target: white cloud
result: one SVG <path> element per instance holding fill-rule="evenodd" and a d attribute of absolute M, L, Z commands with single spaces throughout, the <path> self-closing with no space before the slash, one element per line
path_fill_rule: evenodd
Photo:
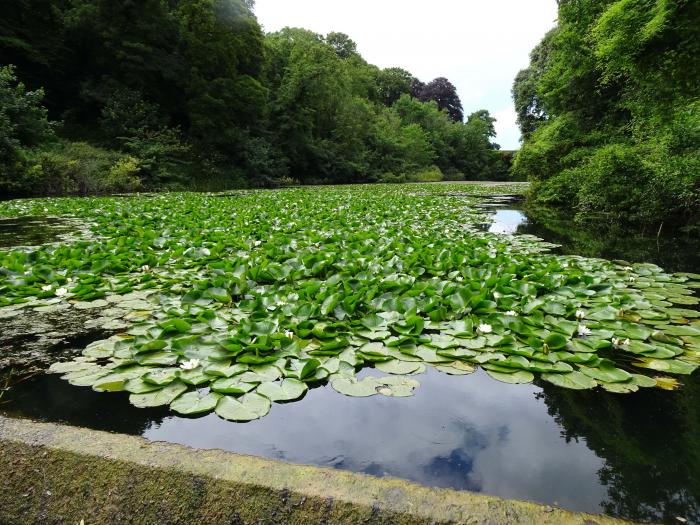
<path fill-rule="evenodd" d="M 555 23 L 557 0 L 434 0 L 430 2 L 399 0 L 356 0 L 352 2 L 335 0 L 257 0 L 255 13 L 266 31 L 276 31 L 286 26 L 306 28 L 322 34 L 337 31 L 347 33 L 358 45 L 358 49 L 365 59 L 380 67 L 403 67 L 425 82 L 444 75 L 456 85 L 466 114 L 484 107 L 502 119 L 497 125 L 498 141 L 504 149 L 517 149 L 519 134 L 511 107 L 510 92 L 512 81 L 518 71 L 527 65 L 529 52 Z"/>

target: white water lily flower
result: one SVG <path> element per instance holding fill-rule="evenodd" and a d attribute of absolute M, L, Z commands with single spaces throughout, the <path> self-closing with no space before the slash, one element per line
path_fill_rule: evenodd
<path fill-rule="evenodd" d="M 584 325 L 579 324 L 577 332 L 579 336 L 586 336 L 591 335 L 592 331 L 587 327 Z"/>
<path fill-rule="evenodd" d="M 200 365 L 200 360 L 198 359 L 191 359 L 180 364 L 180 368 L 184 370 L 193 370 L 199 367 Z"/>
<path fill-rule="evenodd" d="M 479 325 L 478 325 L 477 329 L 480 333 L 485 334 L 491 333 L 492 331 L 492 326 L 488 324 L 483 323 Z"/>
<path fill-rule="evenodd" d="M 576 318 L 578 319 L 582 319 L 586 316 L 586 312 L 582 310 L 578 309 L 580 310 L 576 310 L 575 315 Z"/>
<path fill-rule="evenodd" d="M 142 272 L 146 273 L 150 271 L 150 266 L 148 265 L 143 265 L 141 268 Z"/>
<path fill-rule="evenodd" d="M 626 339 L 622 342 L 623 347 L 624 346 L 626 346 L 631 344 L 630 339 L 628 338 Z"/>
<path fill-rule="evenodd" d="M 634 282 L 636 281 L 636 277 L 631 276 L 630 278 L 629 276 L 629 282 Z"/>
<path fill-rule="evenodd" d="M 505 313 L 506 316 L 517 316 L 517 313 L 515 311 L 511 310 Z"/>
<path fill-rule="evenodd" d="M 629 266 L 625 266 L 624 268 L 623 266 L 623 270 L 628 271 L 632 271 L 633 269 L 633 268 Z"/>
<path fill-rule="evenodd" d="M 284 334 L 287 338 L 293 338 L 294 334 L 294 332 L 290 330 L 286 330 L 285 329 Z"/>
<path fill-rule="evenodd" d="M 612 339 L 612 344 L 616 347 L 620 346 L 622 341 L 618 338 L 614 337 Z"/>
<path fill-rule="evenodd" d="M 42 291 L 49 291 L 51 290 L 53 286 L 50 284 L 43 286 L 41 288 Z"/>
<path fill-rule="evenodd" d="M 62 287 L 55 291 L 55 295 L 59 297 L 66 295 L 68 292 L 68 290 L 66 288 Z"/>

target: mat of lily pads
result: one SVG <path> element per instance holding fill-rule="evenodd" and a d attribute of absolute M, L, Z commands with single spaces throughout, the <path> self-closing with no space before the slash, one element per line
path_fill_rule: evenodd
<path fill-rule="evenodd" d="M 655 265 L 556 255 L 552 245 L 534 237 L 488 233 L 479 227 L 490 219 L 477 206 L 488 194 L 520 193 L 524 186 L 399 185 L 313 188 L 207 194 L 172 194 L 109 198 L 28 200 L 0 203 L 0 216 L 44 216 L 76 218 L 90 225 L 91 236 L 53 245 L 0 251 L 0 319 L 20 315 L 25 309 L 64 310 L 68 316 L 73 308 L 93 310 L 96 322 L 117 332 L 113 337 L 89 345 L 78 358 L 49 368 L 72 384 L 107 392 L 128 392 L 130 401 L 139 408 L 167 405 L 176 412 L 189 415 L 212 412 L 232 421 L 248 421 L 267 415 L 273 403 L 301 399 L 310 387 L 326 384 L 347 396 L 412 396 L 427 366 L 451 375 L 467 375 L 481 367 L 498 382 L 521 383 L 543 380 L 563 388 L 631 393 L 643 388 L 677 389 L 679 376 L 690 374 L 700 365 L 700 302 L 693 292 L 700 288 L 700 274 L 668 274 Z M 385 377 L 356 378 L 363 367 L 373 367 Z"/>

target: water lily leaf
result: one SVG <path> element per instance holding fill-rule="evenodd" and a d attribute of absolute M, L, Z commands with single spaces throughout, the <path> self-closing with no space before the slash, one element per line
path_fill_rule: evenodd
<path fill-rule="evenodd" d="M 360 320 L 361 324 L 370 331 L 377 331 L 383 328 L 387 325 L 387 321 L 384 318 L 377 315 L 370 315 Z"/>
<path fill-rule="evenodd" d="M 529 365 L 527 369 L 532 372 L 547 373 L 565 373 L 570 372 L 574 370 L 567 362 L 559 361 L 554 363 L 532 360 Z M 590 356 L 590 354 L 583 354 L 587 356 Z"/>
<path fill-rule="evenodd" d="M 645 388 L 654 387 L 657 385 L 657 380 L 651 377 L 639 374 L 632 374 L 632 380 L 637 386 Z"/>
<path fill-rule="evenodd" d="M 164 386 L 171 383 L 177 379 L 178 379 L 178 369 L 174 368 L 165 368 L 161 369 L 155 369 L 143 376 L 143 379 L 145 382 L 160 386 Z"/>
<path fill-rule="evenodd" d="M 205 290 L 202 297 L 210 298 L 222 303 L 229 303 L 232 299 L 228 291 L 222 288 L 210 288 Z"/>
<path fill-rule="evenodd" d="M 534 376 L 531 372 L 524 370 L 513 370 L 512 373 L 508 373 L 491 370 L 486 370 L 487 373 L 493 378 L 501 382 L 512 384 L 523 384 L 532 382 L 534 380 Z"/>
<path fill-rule="evenodd" d="M 182 395 L 176 399 L 170 404 L 170 408 L 176 412 L 186 415 L 191 415 L 207 413 L 215 409 L 222 396 L 214 392 L 210 392 L 202 396 L 197 392 L 189 392 Z"/>
<path fill-rule="evenodd" d="M 367 397 L 375 395 L 378 393 L 377 389 L 380 385 L 375 378 L 369 377 L 359 380 L 354 378 L 338 377 L 331 380 L 331 386 L 338 392 L 347 396 L 356 397 Z"/>
<path fill-rule="evenodd" d="M 234 366 L 227 362 L 208 364 L 204 369 L 204 372 L 209 375 L 213 376 L 230 378 L 236 375 L 241 374 L 249 370 L 249 365 L 237 363 Z"/>
<path fill-rule="evenodd" d="M 109 374 L 111 370 L 105 369 L 101 369 L 97 370 L 85 370 L 72 372 L 61 377 L 67 380 L 71 385 L 78 386 L 85 386 L 83 387 L 91 386 L 101 379 Z"/>
<path fill-rule="evenodd" d="M 601 387 L 609 392 L 615 393 L 619 393 L 624 394 L 638 391 L 639 389 L 637 384 L 630 380 L 626 382 L 617 382 L 609 383 L 601 382 Z"/>
<path fill-rule="evenodd" d="M 409 397 L 414 394 L 414 390 L 420 386 L 419 382 L 409 378 L 400 376 L 392 376 L 390 377 L 373 378 L 377 384 L 376 390 L 379 394 L 390 397 Z"/>
<path fill-rule="evenodd" d="M 178 370 L 178 378 L 182 381 L 189 385 L 196 386 L 207 384 L 212 381 L 213 377 L 205 373 L 203 369 L 200 367 L 193 370 Z"/>
<path fill-rule="evenodd" d="M 216 413 L 224 419 L 242 422 L 255 420 L 265 416 L 269 411 L 271 407 L 271 401 L 266 397 L 256 393 L 251 393 L 236 399 L 229 396 L 223 396 L 219 401 L 215 409 Z"/>
<path fill-rule="evenodd" d="M 476 369 L 476 365 L 472 365 L 460 361 L 456 361 L 450 365 L 436 365 L 435 368 L 441 372 L 451 375 L 468 375 L 474 373 Z"/>
<path fill-rule="evenodd" d="M 274 381 L 278 379 L 283 375 L 280 369 L 273 365 L 263 365 L 261 366 L 251 366 L 249 371 L 245 372 L 238 377 L 241 382 L 248 382 L 257 383 Z"/>
<path fill-rule="evenodd" d="M 143 355 L 137 358 L 139 363 L 145 366 L 172 366 L 176 365 L 179 357 L 178 355 L 171 352 L 156 352 Z"/>
<path fill-rule="evenodd" d="M 572 389 L 590 389 L 597 386 L 597 382 L 592 378 L 577 371 L 562 374 L 556 373 L 545 373 L 541 375 L 542 379 L 560 387 Z"/>
<path fill-rule="evenodd" d="M 147 383 L 140 378 L 127 380 L 124 386 L 124 390 L 131 393 L 137 394 L 141 394 L 155 391 L 161 389 L 162 387 L 151 383 Z"/>
<path fill-rule="evenodd" d="M 483 336 L 479 336 L 472 339 L 457 339 L 456 341 L 460 347 L 468 349 L 476 350 L 483 349 L 486 345 L 486 340 Z"/>
<path fill-rule="evenodd" d="M 129 399 L 132 404 L 140 408 L 145 408 L 162 406 L 171 404 L 173 401 L 188 389 L 187 385 L 181 382 L 176 381 L 159 390 L 140 394 L 131 394 Z"/>
<path fill-rule="evenodd" d="M 304 395 L 308 391 L 308 386 L 304 383 L 294 379 L 288 378 L 280 382 L 268 382 L 260 384 L 257 388 L 257 393 L 266 397 L 274 402 L 286 401 L 290 401 L 298 399 Z"/>
<path fill-rule="evenodd" d="M 673 391 L 679 389 L 680 385 L 677 379 L 669 377 L 656 377 L 656 386 L 661 389 Z"/>
<path fill-rule="evenodd" d="M 641 358 L 632 362 L 634 366 L 675 374 L 681 374 L 688 375 L 697 369 L 700 365 L 676 359 L 667 359 Z"/>
<path fill-rule="evenodd" d="M 374 368 L 386 373 L 398 375 L 405 375 L 420 374 L 425 372 L 425 365 L 419 362 L 403 361 L 394 359 L 394 360 L 384 362 L 376 363 Z"/>
<path fill-rule="evenodd" d="M 691 326 L 669 325 L 659 327 L 665 334 L 673 336 L 700 336 L 700 329 Z"/>
<path fill-rule="evenodd" d="M 619 310 L 614 308 L 610 306 L 605 306 L 605 307 L 593 310 L 587 313 L 586 318 L 589 319 L 599 321 L 604 321 L 615 320 L 618 316 Z"/>
<path fill-rule="evenodd" d="M 188 333 L 193 327 L 186 321 L 182 319 L 170 319 L 158 324 L 165 332 L 169 332 Z"/>
<path fill-rule="evenodd" d="M 588 376 L 601 382 L 607 383 L 626 382 L 631 380 L 632 376 L 627 372 L 614 366 L 614 363 L 608 360 L 604 359 L 599 362 L 595 368 L 590 368 L 583 366 L 580 368 L 580 372 Z"/>
<path fill-rule="evenodd" d="M 65 374 L 66 373 L 90 370 L 93 371 L 97 369 L 99 366 L 92 362 L 80 361 L 70 361 L 66 362 L 62 362 L 54 363 L 49 367 L 48 372 L 51 373 Z"/>
<path fill-rule="evenodd" d="M 227 378 L 218 379 L 211 383 L 210 387 L 212 391 L 224 394 L 243 394 L 255 389 L 256 383 L 252 382 L 245 382 L 241 381 L 241 375 Z"/>

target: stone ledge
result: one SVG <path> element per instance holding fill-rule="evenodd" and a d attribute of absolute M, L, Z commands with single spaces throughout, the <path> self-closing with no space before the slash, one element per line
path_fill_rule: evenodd
<path fill-rule="evenodd" d="M 214 524 L 218 525 L 279 524 L 289 525 L 326 524 L 390 524 L 394 525 L 483 524 L 620 524 L 628 522 L 602 516 L 576 513 L 523 501 L 517 501 L 453 490 L 433 489 L 400 480 L 374 477 L 343 471 L 291 464 L 216 450 L 196 450 L 179 445 L 148 441 L 143 438 L 0 416 L 0 524 L 7 524 L 84 524 Z"/>

